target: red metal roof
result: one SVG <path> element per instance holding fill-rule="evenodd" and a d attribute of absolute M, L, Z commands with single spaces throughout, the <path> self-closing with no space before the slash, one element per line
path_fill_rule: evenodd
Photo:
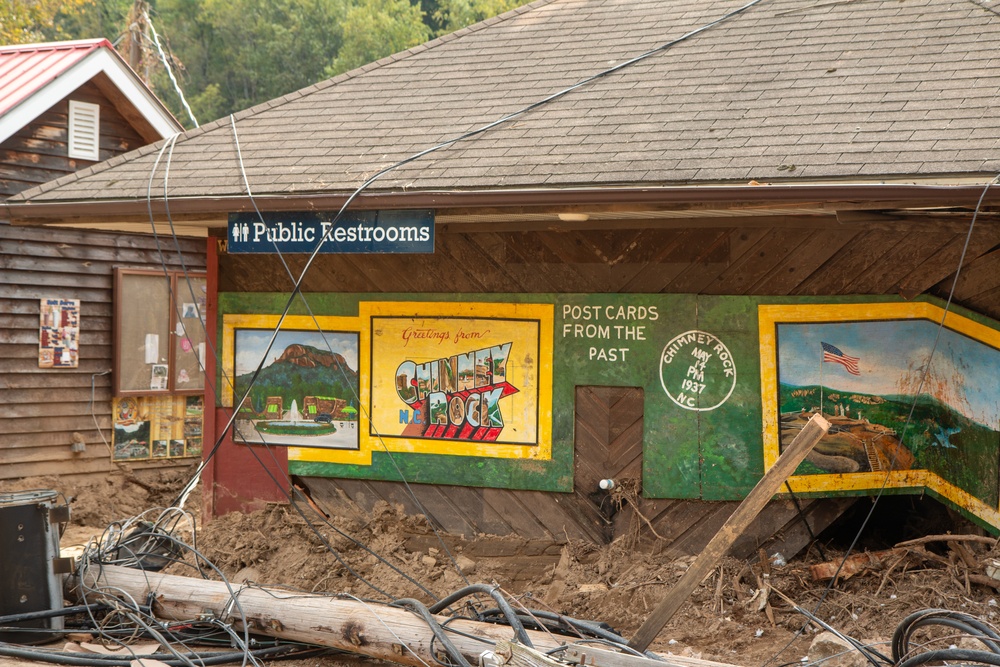
<path fill-rule="evenodd" d="M 65 72 L 75 64 L 97 49 L 105 47 L 113 50 L 112 44 L 105 38 L 58 42 L 5 46 L 0 46 L 0 117 L 6 113 Z"/>

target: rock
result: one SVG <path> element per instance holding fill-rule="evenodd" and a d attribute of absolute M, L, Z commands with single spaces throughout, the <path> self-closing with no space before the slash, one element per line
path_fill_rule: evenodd
<path fill-rule="evenodd" d="M 248 566 L 237 572 L 231 579 L 232 583 L 241 584 L 252 582 L 257 582 L 261 580 L 261 576 L 258 570 L 252 566 Z"/>
<path fill-rule="evenodd" d="M 420 561 L 424 565 L 428 567 L 433 567 L 437 565 L 437 560 L 433 557 L 429 555 L 421 557 Z"/>
<path fill-rule="evenodd" d="M 474 573 L 476 568 L 476 561 L 473 560 L 463 555 L 459 554 L 456 558 L 456 563 L 463 573 L 468 574 Z"/>
<path fill-rule="evenodd" d="M 606 584 L 598 582 L 599 583 L 587 583 L 580 585 L 579 592 L 583 594 L 606 592 L 609 590 Z"/>
<path fill-rule="evenodd" d="M 808 663 L 813 664 L 821 664 L 825 667 L 863 667 L 869 663 L 857 649 L 848 642 L 828 631 L 823 631 L 815 637 L 808 651 Z"/>

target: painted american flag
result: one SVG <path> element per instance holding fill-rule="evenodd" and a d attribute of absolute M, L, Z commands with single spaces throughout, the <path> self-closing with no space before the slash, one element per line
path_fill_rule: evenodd
<path fill-rule="evenodd" d="M 860 358 L 846 355 L 837 347 L 825 342 L 821 342 L 823 353 L 823 362 L 828 362 L 837 363 L 843 365 L 850 374 L 856 375 L 860 375 L 858 364 Z"/>

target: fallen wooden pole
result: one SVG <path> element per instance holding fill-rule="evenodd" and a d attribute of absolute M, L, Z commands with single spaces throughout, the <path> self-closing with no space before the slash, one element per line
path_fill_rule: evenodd
<path fill-rule="evenodd" d="M 153 595 L 152 611 L 159 619 L 173 621 L 216 618 L 242 632 L 244 617 L 253 633 L 342 650 L 415 667 L 425 667 L 443 657 L 440 643 L 435 641 L 431 630 L 423 620 L 405 609 L 348 598 L 296 592 L 277 588 L 232 586 L 237 604 L 225 583 L 104 565 L 78 572 L 70 582 L 70 594 L 84 591 L 91 602 L 97 596 L 128 597 L 143 604 Z M 498 643 L 512 640 L 513 632 L 509 626 L 437 616 L 438 623 L 447 623 L 449 638 L 461 654 L 474 665 L 478 665 L 480 656 Z M 576 638 L 562 638 L 545 632 L 526 630 L 536 650 L 543 652 L 572 643 Z M 669 661 L 656 663 L 667 667 L 734 667 L 670 655 Z"/>
<path fill-rule="evenodd" d="M 152 593 L 155 597 L 152 607 L 154 615 L 161 619 L 175 621 L 214 617 L 242 631 L 244 617 L 251 632 L 288 640 L 329 647 L 416 667 L 432 664 L 440 657 L 441 645 L 434 641 L 432 631 L 423 620 L 406 609 L 349 599 L 302 593 L 276 588 L 232 586 L 237 603 L 225 583 L 104 565 L 87 569 L 83 574 L 83 590 L 100 589 L 102 593 L 115 596 L 125 593 L 141 603 Z M 514 634 L 509 627 L 473 621 L 455 620 L 448 623 L 448 627 L 487 639 L 487 644 L 452 632 L 449 636 L 460 652 L 475 666 L 482 651 L 491 650 L 497 640 L 511 640 Z M 547 650 L 559 645 L 544 633 L 530 633 L 531 641 Z M 442 623 L 447 617 L 437 616 L 437 620 Z"/>
<path fill-rule="evenodd" d="M 829 422 L 819 414 L 815 414 L 731 515 L 677 583 L 666 595 L 653 611 L 628 644 L 630 648 L 644 652 L 680 607 L 726 553 L 735 541 L 749 525 L 816 444 L 827 432 L 830 427 Z"/>

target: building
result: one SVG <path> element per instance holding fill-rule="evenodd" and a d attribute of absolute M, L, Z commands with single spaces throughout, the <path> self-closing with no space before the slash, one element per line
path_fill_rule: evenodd
<path fill-rule="evenodd" d="M 0 212 L 0 308 L 4 322 L 0 352 L 0 395 L 6 407 L 0 418 L 0 479 L 53 475 L 97 478 L 113 468 L 109 452 L 113 425 L 111 379 L 114 313 L 112 299 L 114 267 L 180 270 L 183 261 L 193 271 L 204 271 L 204 240 L 187 238 L 167 239 L 147 235 L 101 232 L 65 227 L 58 230 L 15 227 Z M 105 39 L 0 47 L 0 200 L 58 177 L 86 170 L 96 164 L 177 133 L 183 128 Z M 131 462 L 137 469 L 154 464 L 136 459 Z"/>
<path fill-rule="evenodd" d="M 206 472 L 218 490 L 206 498 L 209 512 L 251 507 L 284 494 L 259 468 L 258 460 L 304 481 L 316 500 L 338 512 L 344 497 L 366 508 L 381 498 L 417 509 L 401 478 L 438 523 L 451 531 L 612 539 L 644 520 L 676 552 L 696 552 L 774 461 L 806 406 L 827 412 L 830 391 L 872 423 L 901 430 L 900 414 L 874 398 L 921 395 L 920 350 L 944 330 L 951 355 L 975 357 L 977 367 L 996 371 L 1000 290 L 996 188 L 986 187 L 1000 171 L 1000 123 L 992 112 L 1000 97 L 1000 16 L 976 3 L 935 0 L 901 3 L 685 3 L 674 0 L 543 0 L 187 133 L 166 148 L 173 161 L 167 193 L 141 198 L 165 146 L 144 147 L 111 164 L 34 188 L 7 203 L 16 224 L 60 225 L 68 219 L 129 229 L 148 217 L 198 226 L 210 239 L 208 336 L 221 350 L 205 429 L 221 443 Z M 233 394 L 226 378 L 244 372 L 235 358 L 242 332 L 267 331 L 278 325 L 322 332 L 332 351 L 358 361 L 335 377 L 358 388 L 358 438 L 307 448 L 274 446 L 271 458 L 227 438 Z M 942 382 L 921 423 L 914 468 L 893 470 L 886 486 L 894 492 L 931 493 L 991 529 L 1000 528 L 1000 443 L 993 397 L 973 403 L 967 388 L 987 386 L 971 364 L 956 375 L 925 363 Z M 812 501 L 812 497 L 876 494 L 886 480 L 862 448 L 829 446 L 791 480 L 817 532 L 842 510 L 845 500 Z M 741 548 L 747 552 L 772 533 L 807 535 L 794 504 L 781 500 Z M 458 378 L 475 378 L 475 388 L 414 394 L 408 387 L 432 387 L 435 360 L 452 361 Z M 611 503 L 598 481 L 609 478 L 633 493 L 634 503 Z M 933 437 L 934 428 L 955 417 L 965 435 Z M 504 376 L 485 378 L 486 359 L 503 357 Z M 900 445 L 882 437 L 887 461 Z M 446 407 L 447 424 L 426 423 Z M 310 253 L 325 234 L 327 252 Z"/>

